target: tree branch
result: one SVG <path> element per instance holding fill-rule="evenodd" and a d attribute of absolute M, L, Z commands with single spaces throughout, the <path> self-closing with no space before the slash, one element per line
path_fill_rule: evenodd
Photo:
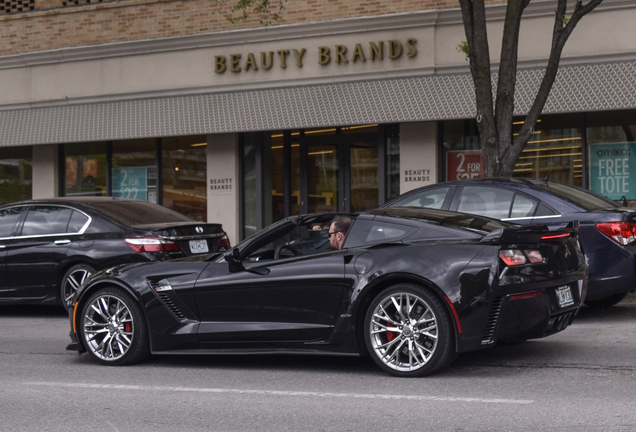
<path fill-rule="evenodd" d="M 534 131 L 534 127 L 546 103 L 557 75 L 561 56 L 565 44 L 574 29 L 583 16 L 590 12 L 604 0 L 590 0 L 587 4 L 583 5 L 581 0 L 577 0 L 574 12 L 567 23 L 565 19 L 567 4 L 567 0 L 558 0 L 553 29 L 552 47 L 545 73 L 534 101 L 518 134 L 513 140 L 511 151 L 505 154 L 504 166 L 509 167 L 509 173 L 512 174 L 515 163 Z"/>

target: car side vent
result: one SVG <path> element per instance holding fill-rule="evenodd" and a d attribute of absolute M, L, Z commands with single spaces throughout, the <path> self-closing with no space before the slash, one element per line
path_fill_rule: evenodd
<path fill-rule="evenodd" d="M 182 321 L 186 319 L 182 312 L 174 304 L 170 298 L 167 292 L 158 292 L 157 294 L 159 298 L 163 303 L 178 320 Z"/>
<path fill-rule="evenodd" d="M 500 315 L 503 302 L 503 297 L 499 297 L 494 300 L 492 305 L 490 314 L 481 344 L 484 345 L 493 344 L 493 338 L 497 323 Z"/>
<path fill-rule="evenodd" d="M 182 312 L 174 303 L 171 298 L 172 287 L 170 285 L 165 279 L 160 281 L 149 281 L 149 284 L 154 292 L 164 305 L 178 320 L 182 321 L 187 320 L 185 316 Z"/>

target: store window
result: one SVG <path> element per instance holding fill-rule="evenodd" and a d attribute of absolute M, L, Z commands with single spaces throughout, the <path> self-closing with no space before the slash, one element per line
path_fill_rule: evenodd
<path fill-rule="evenodd" d="M 519 177 L 542 178 L 549 176 L 550 180 L 577 186 L 583 186 L 583 133 L 581 129 L 582 121 L 580 115 L 566 115 L 544 116 L 538 120 L 533 134 L 515 165 L 514 176 Z M 520 119 L 513 123 L 513 130 L 515 134 L 521 127 L 524 120 Z"/>
<path fill-rule="evenodd" d="M 157 162 L 156 139 L 143 139 L 139 140 L 113 141 L 112 160 L 112 196 L 135 199 L 157 203 Z"/>
<path fill-rule="evenodd" d="M 400 195 L 400 142 L 399 125 L 395 124 L 386 126 L 386 180 L 386 200 L 394 199 Z"/>
<path fill-rule="evenodd" d="M 207 221 L 206 156 L 207 145 L 206 136 L 197 136 L 162 138 L 163 206 L 167 207 L 198 221 Z"/>
<path fill-rule="evenodd" d="M 10 147 L 0 149 L 0 205 L 2 205 L 23 200 L 31 199 L 32 195 L 32 151 L 31 147 Z"/>
<path fill-rule="evenodd" d="M 388 198 L 399 195 L 399 125 L 370 124 L 338 127 L 329 127 L 300 130 L 282 130 L 242 135 L 242 233 L 243 239 L 255 231 L 287 216 L 308 213 L 351 212 L 363 211 L 376 208 Z"/>
<path fill-rule="evenodd" d="M 67 144 L 62 147 L 63 156 L 62 179 L 61 196 L 110 196 L 135 199 L 157 203 L 197 220 L 207 221 L 207 161 L 206 156 L 207 140 L 205 135 L 179 137 L 154 138 L 108 142 L 81 143 Z"/>
<path fill-rule="evenodd" d="M 543 116 L 537 123 L 533 134 L 515 165 L 513 177 L 543 178 L 549 175 L 551 180 L 583 187 L 583 146 L 582 117 L 577 114 Z M 476 122 L 472 120 L 456 120 L 443 122 L 443 144 L 446 162 L 446 180 L 460 180 L 484 177 L 480 143 Z M 517 133 L 523 123 L 523 118 L 517 118 L 513 125 L 513 133 Z"/>
<path fill-rule="evenodd" d="M 601 113 L 587 114 L 587 138 L 589 145 L 589 159 L 590 189 L 606 197 L 631 207 L 636 207 L 636 110 Z"/>
<path fill-rule="evenodd" d="M 65 164 L 64 187 L 63 195 L 68 196 L 107 196 L 107 190 L 106 176 L 107 168 L 106 157 L 107 145 L 104 141 L 94 143 L 85 143 L 69 144 L 64 147 Z"/>
<path fill-rule="evenodd" d="M 260 176 L 259 165 L 258 161 L 260 154 L 259 134 L 252 133 L 242 135 L 242 152 L 241 156 L 242 166 L 242 177 L 241 182 L 242 192 L 241 220 L 242 229 L 241 232 L 241 237 L 246 238 L 256 233 L 259 229 L 261 224 L 260 220 L 259 205 L 259 188 L 257 184 L 257 180 Z"/>

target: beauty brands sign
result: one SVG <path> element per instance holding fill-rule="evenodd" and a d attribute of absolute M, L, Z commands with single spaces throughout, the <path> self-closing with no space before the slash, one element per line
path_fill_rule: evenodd
<path fill-rule="evenodd" d="M 417 56 L 417 38 L 408 38 L 401 40 L 393 39 L 376 41 L 360 42 L 349 44 L 336 44 L 332 46 L 319 46 L 314 48 L 298 47 L 288 47 L 265 51 L 237 53 L 226 55 L 214 55 L 214 70 L 215 74 L 256 72 L 269 70 L 273 68 L 285 69 L 290 68 L 300 68 L 309 63 L 324 66 L 332 64 L 341 66 L 348 64 L 360 64 L 368 62 L 378 62 L 395 61 L 402 58 L 412 59 Z"/>

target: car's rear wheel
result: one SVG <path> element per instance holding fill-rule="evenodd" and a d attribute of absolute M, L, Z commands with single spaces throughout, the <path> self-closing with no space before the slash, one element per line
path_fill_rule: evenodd
<path fill-rule="evenodd" d="M 84 264 L 80 264 L 70 267 L 63 277 L 60 284 L 60 299 L 63 306 L 69 311 L 73 306 L 73 298 L 79 287 L 96 271 L 91 267 Z"/>
<path fill-rule="evenodd" d="M 395 376 L 408 377 L 428 375 L 450 364 L 455 359 L 454 331 L 450 316 L 439 298 L 429 290 L 410 284 L 399 284 L 385 290 L 373 300 L 366 314 L 364 330 L 367 347 L 374 361 L 381 369 Z"/>
<path fill-rule="evenodd" d="M 149 341 L 147 325 L 140 306 L 132 297 L 122 289 L 110 287 L 98 291 L 92 294 L 82 308 L 79 325 L 79 332 L 89 354 L 101 363 L 109 365 L 126 365 L 141 361 L 149 355 Z"/>
<path fill-rule="evenodd" d="M 586 300 L 585 303 L 588 306 L 594 308 L 605 308 L 613 306 L 617 304 L 624 299 L 627 295 L 627 293 L 619 293 L 617 294 L 602 298 L 593 300 Z"/>

